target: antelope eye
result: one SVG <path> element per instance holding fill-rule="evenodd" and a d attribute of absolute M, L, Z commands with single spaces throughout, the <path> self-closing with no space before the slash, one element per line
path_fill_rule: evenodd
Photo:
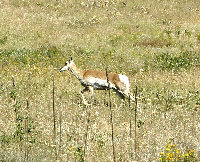
<path fill-rule="evenodd" d="M 65 65 L 69 64 L 67 63 L 66 61 Z"/>

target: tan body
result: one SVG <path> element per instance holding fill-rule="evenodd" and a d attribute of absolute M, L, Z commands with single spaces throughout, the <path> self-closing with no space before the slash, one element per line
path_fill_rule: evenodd
<path fill-rule="evenodd" d="M 129 80 L 127 76 L 119 74 L 112 73 L 108 73 L 108 77 L 110 85 L 108 85 L 107 76 L 106 77 L 106 72 L 104 72 L 96 70 L 81 70 L 76 66 L 71 57 L 70 61 L 66 62 L 62 69 L 61 67 L 60 73 L 61 72 L 66 70 L 70 70 L 81 83 L 81 85 L 85 87 L 86 88 L 81 91 L 82 92 L 82 96 L 85 103 L 85 100 L 83 94 L 84 92 L 89 91 L 90 91 L 93 96 L 93 90 L 108 90 L 109 88 L 114 90 L 118 95 L 121 99 L 122 99 L 126 98 L 123 96 L 125 95 L 129 97 L 129 95 L 131 99 L 134 100 L 133 96 L 130 94 L 129 87 Z"/>

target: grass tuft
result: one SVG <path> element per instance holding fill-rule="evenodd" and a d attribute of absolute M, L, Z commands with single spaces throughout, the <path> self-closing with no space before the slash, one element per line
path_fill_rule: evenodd
<path fill-rule="evenodd" d="M 145 1 L 99 0 L 93 1 L 83 0 L 79 1 L 75 0 L 66 1 L 34 0 L 1 0 L 0 30 L 0 157 L 0 161 L 54 161 L 58 160 L 63 161 L 112 161 L 112 142 L 114 143 L 116 161 L 156 161 L 161 160 L 166 161 L 181 154 L 181 161 L 190 156 L 190 161 L 200 161 L 199 151 L 200 95 L 199 97 L 200 83 L 199 72 L 200 68 L 199 47 L 200 36 L 199 31 L 199 10 L 200 2 L 195 0 L 181 1 L 170 0 L 166 1 L 149 0 Z M 83 88 L 78 80 L 69 72 L 60 73 L 59 70 L 71 55 L 75 63 L 81 69 L 95 69 L 104 71 L 107 66 L 110 72 L 120 73 L 128 76 L 131 84 L 130 89 L 133 94 L 137 85 L 137 118 L 131 128 L 137 132 L 136 140 L 133 132 L 130 138 L 130 124 L 134 119 L 126 101 L 124 108 L 120 107 L 121 100 L 111 90 L 114 134 L 112 139 L 111 127 L 109 115 L 110 111 L 108 105 L 108 92 L 95 90 L 89 118 L 87 114 L 86 108 L 83 104 L 80 92 Z M 54 71 L 55 118 L 59 116 L 58 112 L 62 112 L 62 121 L 56 121 L 56 136 L 54 141 L 52 105 L 52 75 Z M 135 153 L 131 146 L 134 140 L 138 141 L 136 147 L 138 160 L 134 158 Z M 167 141 L 173 139 L 173 144 L 169 144 L 163 149 Z M 87 146 L 84 140 L 87 131 Z M 134 108 L 134 103 L 130 103 L 130 107 Z"/>

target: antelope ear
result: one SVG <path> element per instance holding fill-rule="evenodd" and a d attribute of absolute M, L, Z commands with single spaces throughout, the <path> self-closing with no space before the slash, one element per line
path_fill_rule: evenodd
<path fill-rule="evenodd" d="M 71 55 L 70 60 L 71 62 L 73 60 Z"/>

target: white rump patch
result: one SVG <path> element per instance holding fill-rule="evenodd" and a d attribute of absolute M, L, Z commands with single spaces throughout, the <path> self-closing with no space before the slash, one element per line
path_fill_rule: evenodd
<path fill-rule="evenodd" d="M 120 74 L 119 73 L 119 77 L 121 81 L 122 82 L 128 86 L 130 86 L 129 82 L 129 78 L 127 76 Z"/>

